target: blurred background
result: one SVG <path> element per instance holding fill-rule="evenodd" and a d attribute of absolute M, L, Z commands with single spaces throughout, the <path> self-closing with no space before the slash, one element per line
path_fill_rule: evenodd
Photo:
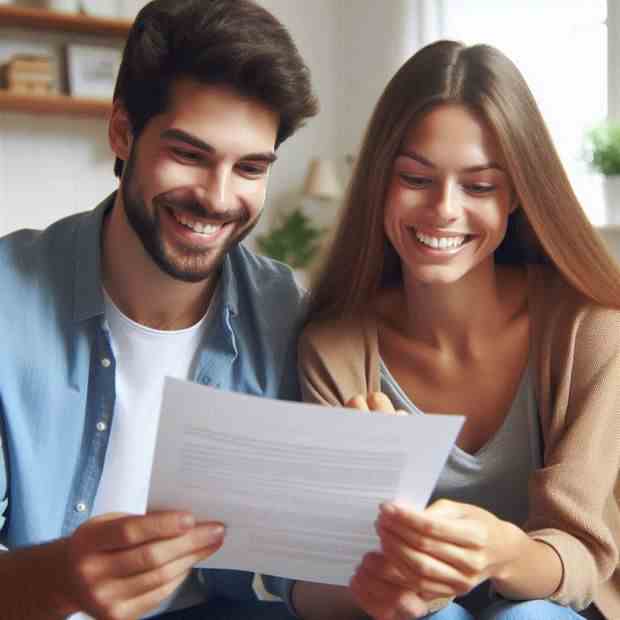
<path fill-rule="evenodd" d="M 319 262 L 335 224 L 356 152 L 375 102 L 392 74 L 418 48 L 438 38 L 453 38 L 469 43 L 489 43 L 501 49 L 518 65 L 534 93 L 586 213 L 616 253 L 620 257 L 620 197 L 614 199 L 610 188 L 620 177 L 620 130 L 615 135 L 615 145 L 603 134 L 604 147 L 611 148 L 611 167 L 600 167 L 591 132 L 607 119 L 620 119 L 620 2 L 613 0 L 259 0 L 288 27 L 311 71 L 322 112 L 281 148 L 271 179 L 266 212 L 248 243 L 258 250 L 284 260 L 297 269 L 300 279 L 305 281 Z M 0 63 L 3 67 L 0 95 L 0 235 L 22 227 L 41 228 L 62 216 L 92 208 L 116 187 L 107 135 L 106 117 L 120 53 L 130 22 L 144 2 L 137 0 L 0 0 Z"/>

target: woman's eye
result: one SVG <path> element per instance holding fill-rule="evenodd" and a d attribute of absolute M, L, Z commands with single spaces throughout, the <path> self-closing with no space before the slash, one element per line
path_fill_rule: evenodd
<path fill-rule="evenodd" d="M 465 186 L 465 189 L 469 192 L 473 194 L 478 194 L 478 195 L 491 193 L 495 188 L 493 185 L 485 184 L 470 184 Z"/>
<path fill-rule="evenodd" d="M 432 184 L 432 179 L 426 177 L 408 174 L 402 173 L 401 172 L 400 176 L 403 181 L 409 186 L 415 188 L 423 188 L 427 187 Z"/>

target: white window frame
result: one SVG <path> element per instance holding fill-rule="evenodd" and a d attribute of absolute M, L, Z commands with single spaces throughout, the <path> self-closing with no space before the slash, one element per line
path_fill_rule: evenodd
<path fill-rule="evenodd" d="M 608 83 L 607 91 L 608 97 L 608 118 L 620 120 L 620 3 L 616 0 L 607 0 L 607 21 L 606 19 L 607 31 L 608 65 L 607 69 Z"/>
<path fill-rule="evenodd" d="M 599 103 L 601 117 L 592 119 L 593 123 L 603 120 L 604 115 L 620 120 L 620 0 L 606 0 L 607 16 L 605 23 L 607 27 L 607 71 L 605 77 L 607 84 L 607 93 L 600 93 L 605 99 Z M 440 38 L 451 36 L 448 32 L 448 3 L 443 0 L 410 0 L 415 3 L 416 11 L 416 34 L 420 47 Z M 601 209 L 605 209 L 604 202 L 602 181 L 592 179 L 593 187 L 597 194 L 597 199 L 593 202 L 588 200 L 581 181 L 580 189 L 575 188 L 590 219 L 597 226 L 605 225 L 607 216 Z M 558 3 L 558 10 L 562 10 L 560 0 L 541 0 L 541 2 Z M 570 175 L 572 175 L 567 162 L 565 162 Z M 499 0 L 506 3 L 510 0 Z M 543 114 L 549 113 L 543 109 Z"/>

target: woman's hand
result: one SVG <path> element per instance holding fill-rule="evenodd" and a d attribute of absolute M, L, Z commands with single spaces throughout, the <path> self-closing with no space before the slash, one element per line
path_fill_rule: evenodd
<path fill-rule="evenodd" d="M 407 415 L 407 411 L 396 410 L 388 396 L 384 393 L 380 392 L 371 392 L 367 396 L 359 394 L 352 397 L 345 403 L 345 407 L 365 411 L 377 411 L 390 414 L 401 415 Z"/>
<path fill-rule="evenodd" d="M 423 617 L 430 613 L 438 610 L 450 603 L 453 597 L 438 597 L 433 594 L 421 593 L 417 592 L 408 584 L 407 579 L 382 553 L 372 552 L 365 555 L 363 560 L 350 582 L 349 587 L 355 602 L 363 611 L 375 620 L 410 620 Z"/>
<path fill-rule="evenodd" d="M 519 554 L 520 542 L 528 537 L 517 527 L 496 517 L 488 511 L 472 505 L 445 500 L 439 500 L 423 511 L 419 512 L 391 503 L 383 505 L 376 525 L 385 559 L 397 570 L 389 580 L 395 584 L 403 582 L 426 598 L 434 596 L 456 596 L 465 594 L 486 579 L 503 578 L 510 564 Z"/>

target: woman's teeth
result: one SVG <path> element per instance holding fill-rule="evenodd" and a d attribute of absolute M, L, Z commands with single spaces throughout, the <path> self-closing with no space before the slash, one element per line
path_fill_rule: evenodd
<path fill-rule="evenodd" d="M 185 214 L 181 213 L 173 212 L 175 219 L 180 223 L 193 231 L 201 234 L 210 235 L 215 233 L 221 228 L 222 224 L 218 224 L 218 225 L 202 223 L 189 217 Z"/>
<path fill-rule="evenodd" d="M 434 249 L 438 249 L 442 250 L 447 249 L 454 249 L 460 247 L 465 242 L 466 236 L 464 235 L 445 237 L 435 237 L 417 232 L 415 234 L 418 241 L 425 245 Z"/>

